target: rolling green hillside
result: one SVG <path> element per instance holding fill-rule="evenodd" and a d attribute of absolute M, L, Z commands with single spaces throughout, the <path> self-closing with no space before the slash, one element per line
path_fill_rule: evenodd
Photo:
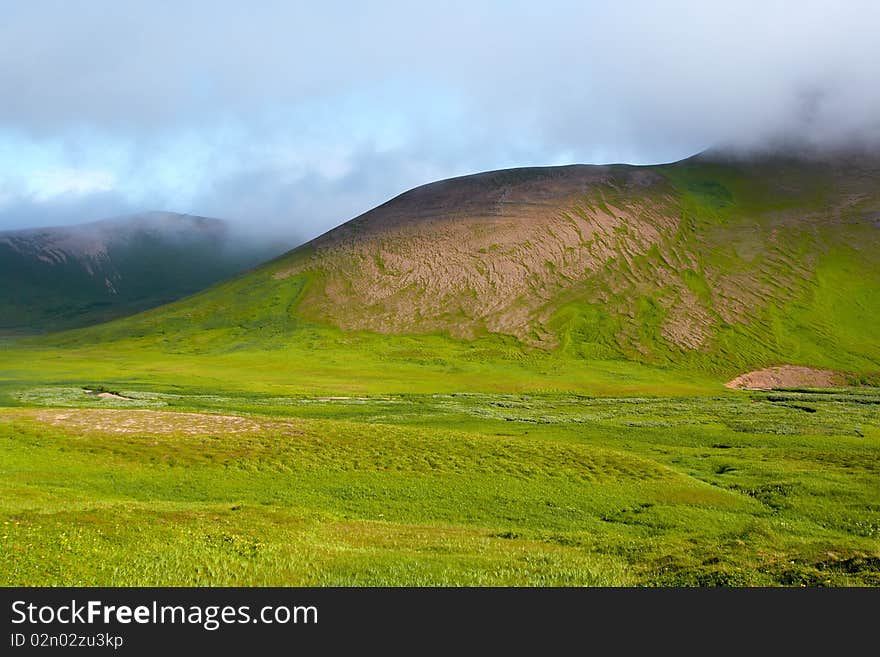
<path fill-rule="evenodd" d="M 134 216 L 63 227 L 0 232 L 0 332 L 33 333 L 95 324 L 166 303 L 201 290 L 269 257 L 273 251 L 263 247 L 231 247 L 227 224 L 220 220 L 169 213 L 149 213 Z"/>
<path fill-rule="evenodd" d="M 718 382 L 743 371 L 786 363 L 839 370 L 857 379 L 880 373 L 880 161 L 872 157 L 729 159 L 704 154 L 675 164 L 654 166 L 575 166 L 498 171 L 439 182 L 414 189 L 251 272 L 182 301 L 109 324 L 57 336 L 50 343 L 64 348 L 98 346 L 117 354 L 146 349 L 168 356 L 211 354 L 214 363 L 247 363 L 259 370 L 265 354 L 273 374 L 308 372 L 307 382 L 330 376 L 336 383 L 362 371 L 368 380 L 399 377 L 400 381 L 455 380 L 471 390 L 470 376 L 484 384 L 522 390 L 526 380 L 543 389 L 582 389 L 594 372 L 604 387 L 671 378 L 702 385 L 701 380 L 667 373 L 686 371 Z M 363 377 L 349 385 L 370 387 Z"/>
<path fill-rule="evenodd" d="M 45 336 L 0 340 L 0 585 L 471 585 L 880 586 L 880 507 L 877 503 L 880 423 L 880 384 L 880 166 L 869 158 L 729 160 L 703 156 L 666 166 L 567 167 L 500 171 L 446 181 L 412 190 L 286 255 L 188 298 L 114 322 Z M 749 382 L 748 392 L 724 387 L 734 378 Z"/>

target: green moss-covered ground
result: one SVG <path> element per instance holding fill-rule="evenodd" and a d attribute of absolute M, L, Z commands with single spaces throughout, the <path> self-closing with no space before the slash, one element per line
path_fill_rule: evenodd
<path fill-rule="evenodd" d="M 594 398 L 564 395 L 443 394 L 352 397 L 174 394 L 114 389 L 127 399 L 99 399 L 74 386 L 6 389 L 6 407 L 0 410 L 2 552 L 0 579 L 4 584 L 169 585 L 221 584 L 424 585 L 880 585 L 880 413 L 880 397 L 867 391 L 744 393 L 716 397 Z M 241 416 L 251 423 L 245 431 L 233 422 Z M 206 426 L 204 416 L 223 412 Z"/>

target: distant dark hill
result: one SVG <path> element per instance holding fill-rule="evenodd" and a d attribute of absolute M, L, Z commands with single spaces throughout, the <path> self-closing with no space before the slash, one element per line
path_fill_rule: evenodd
<path fill-rule="evenodd" d="M 230 244 L 229 227 L 221 220 L 180 214 L 155 212 L 70 226 L 0 232 L 0 332 L 30 333 L 89 325 L 136 312 L 192 294 L 276 254 L 267 249 Z"/>

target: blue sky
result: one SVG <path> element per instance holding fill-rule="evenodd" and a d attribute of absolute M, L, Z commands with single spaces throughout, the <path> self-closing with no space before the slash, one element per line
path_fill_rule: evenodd
<path fill-rule="evenodd" d="M 139 2 L 0 0 L 0 229 L 78 222 L 155 209 L 229 218 L 243 228 L 293 242 L 314 236 L 413 186 L 441 178 L 494 168 L 586 162 L 650 163 L 675 160 L 717 143 L 757 149 L 784 137 L 819 145 L 854 142 L 877 144 L 880 131 L 880 40 L 875 38 L 880 12 L 875 2 L 513 2 L 259 2 Z"/>

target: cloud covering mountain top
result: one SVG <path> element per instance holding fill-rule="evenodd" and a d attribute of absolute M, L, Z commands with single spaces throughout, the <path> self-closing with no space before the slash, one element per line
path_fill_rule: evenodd
<path fill-rule="evenodd" d="M 290 243 L 313 236 L 405 189 L 438 178 L 510 166 L 619 161 L 642 163 L 674 160 L 719 143 L 742 150 L 793 142 L 819 148 L 880 143 L 880 6 L 872 2 L 567 2 L 321 3 L 261 2 L 53 2 L 3 2 L 0 44 L 0 229 L 81 221 L 153 208 L 229 218 L 248 230 L 276 233 Z"/>

